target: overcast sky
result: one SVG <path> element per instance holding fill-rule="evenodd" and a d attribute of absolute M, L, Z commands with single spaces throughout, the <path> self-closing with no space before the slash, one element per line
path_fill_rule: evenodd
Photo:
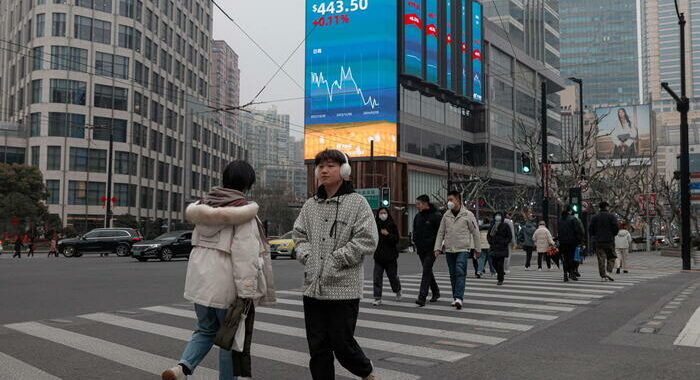
<path fill-rule="evenodd" d="M 220 0 L 216 2 L 254 39 L 280 64 L 284 61 L 304 37 L 304 26 L 305 0 L 300 0 Z M 257 47 L 228 19 L 214 5 L 214 17 L 213 38 L 217 40 L 225 40 L 239 56 L 240 78 L 240 103 L 244 104 L 250 101 L 275 72 L 278 67 Z M 303 136 L 303 119 L 304 113 L 303 90 L 291 81 L 284 73 L 280 72 L 259 97 L 257 101 L 275 101 L 269 104 L 276 105 L 279 112 L 290 114 L 291 124 L 291 133 L 296 136 Z M 302 86 L 304 85 L 304 48 L 303 45 L 283 68 Z M 289 98 L 296 98 L 289 101 L 278 101 Z M 269 105 L 259 105 L 255 107 L 269 107 Z"/>

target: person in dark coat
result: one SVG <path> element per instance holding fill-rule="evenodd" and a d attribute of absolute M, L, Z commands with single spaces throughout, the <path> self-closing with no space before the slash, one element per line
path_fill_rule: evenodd
<path fill-rule="evenodd" d="M 497 212 L 494 217 L 493 222 L 489 230 L 487 238 L 490 246 L 490 253 L 493 257 L 494 265 L 497 272 L 497 285 L 502 285 L 504 280 L 505 272 L 504 263 L 505 265 L 505 260 L 509 255 L 509 246 L 511 246 L 513 234 L 510 227 L 504 220 L 504 213 L 500 212 Z"/>
<path fill-rule="evenodd" d="M 615 261 L 617 257 L 615 251 L 615 237 L 619 231 L 619 225 L 616 217 L 608 211 L 609 204 L 604 201 L 599 204 L 600 212 L 591 219 L 590 226 L 590 231 L 592 238 L 596 245 L 595 251 L 598 259 L 599 274 L 602 281 L 615 281 L 610 275 L 613 269 Z"/>
<path fill-rule="evenodd" d="M 21 250 L 23 246 L 22 240 L 20 236 L 18 235 L 14 243 L 14 250 L 15 252 L 13 256 L 12 255 L 13 259 L 15 257 L 21 258 Z"/>
<path fill-rule="evenodd" d="M 574 262 L 575 249 L 583 242 L 584 233 L 582 225 L 574 215 L 570 207 L 563 211 L 558 224 L 558 233 L 559 251 L 561 256 L 563 267 L 563 281 L 568 282 L 569 278 L 574 281 L 578 281 L 578 277 L 575 272 L 576 268 Z"/>
<path fill-rule="evenodd" d="M 533 251 L 535 251 L 535 245 L 533 239 L 533 235 L 537 228 L 533 220 L 528 220 L 518 233 L 518 243 L 522 246 L 526 253 L 525 269 L 529 270 L 531 262 Z"/>
<path fill-rule="evenodd" d="M 412 238 L 422 265 L 422 278 L 418 298 L 415 302 L 420 306 L 424 306 L 426 301 L 429 288 L 432 294 L 430 302 L 436 302 L 440 297 L 440 291 L 433 273 L 433 268 L 436 258 L 434 254 L 434 247 L 442 216 L 430 202 L 430 198 L 426 195 L 421 195 L 416 200 L 416 207 L 419 212 L 414 218 Z"/>
<path fill-rule="evenodd" d="M 389 280 L 392 291 L 396 294 L 396 301 L 401 301 L 401 286 L 398 274 L 398 265 L 397 261 L 399 254 L 397 245 L 399 241 L 399 235 L 397 227 L 387 208 L 383 207 L 378 210 L 376 220 L 379 238 L 378 246 L 374 254 L 374 306 L 380 306 L 382 302 L 383 276 L 385 271 Z"/>

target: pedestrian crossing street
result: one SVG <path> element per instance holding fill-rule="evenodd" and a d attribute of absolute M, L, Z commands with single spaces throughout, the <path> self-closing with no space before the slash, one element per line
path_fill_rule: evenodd
<path fill-rule="evenodd" d="M 420 283 L 420 274 L 401 276 L 403 299 L 398 303 L 388 286 L 384 288 L 384 304 L 380 307 L 372 307 L 372 280 L 365 281 L 365 298 L 361 302 L 356 334 L 359 343 L 374 363 L 378 379 L 387 380 L 431 379 L 431 371 L 437 366 L 455 365 L 481 350 L 501 344 L 518 335 L 556 322 L 562 316 L 578 308 L 592 306 L 639 283 L 671 275 L 667 272 L 643 271 L 618 277 L 616 282 L 599 282 L 594 268 L 584 268 L 583 278 L 578 282 L 562 283 L 560 272 L 539 272 L 513 268 L 503 286 L 497 286 L 495 277 L 468 278 L 463 309 L 459 311 L 451 307 L 449 274 L 443 272 L 435 273 L 443 298 L 420 309 L 414 303 Z M 100 378 L 99 374 L 118 374 L 118 378 L 137 379 L 157 379 L 163 370 L 175 364 L 191 335 L 196 316 L 190 303 L 149 306 L 135 309 L 93 313 L 58 319 L 7 324 L 0 328 L 0 352 L 0 379 L 32 379 L 43 380 Z M 307 367 L 309 358 L 306 344 L 301 293 L 297 290 L 278 291 L 278 304 L 273 307 L 257 307 L 252 351 L 254 376 L 258 379 L 305 379 L 310 377 Z M 213 351 L 189 379 L 218 379 L 217 356 Z M 336 374 L 343 378 L 356 378 L 341 367 L 336 362 Z M 44 360 L 45 357 L 57 357 L 61 360 Z"/>

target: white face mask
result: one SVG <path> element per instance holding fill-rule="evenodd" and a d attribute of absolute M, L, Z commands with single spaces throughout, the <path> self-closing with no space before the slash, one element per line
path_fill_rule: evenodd
<path fill-rule="evenodd" d="M 451 201 L 450 200 L 447 204 L 448 209 L 453 210 L 455 207 L 455 203 L 454 203 Z"/>
<path fill-rule="evenodd" d="M 495 216 L 495 220 L 496 222 L 500 222 L 502 221 L 502 217 L 499 215 L 497 216 Z"/>
<path fill-rule="evenodd" d="M 383 213 L 379 214 L 379 219 L 383 221 L 386 221 L 388 219 L 388 215 Z"/>

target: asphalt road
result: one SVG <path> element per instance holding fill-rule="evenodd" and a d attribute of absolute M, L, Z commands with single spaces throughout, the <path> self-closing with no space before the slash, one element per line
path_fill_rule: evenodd
<path fill-rule="evenodd" d="M 584 282 L 563 284 L 557 272 L 523 271 L 521 255 L 514 255 L 512 271 L 503 287 L 495 286 L 495 279 L 468 277 L 464 311 L 451 310 L 447 297 L 449 286 L 444 259 L 440 259 L 436 268 L 444 297 L 439 303 L 420 309 L 412 305 L 419 280 L 418 258 L 408 252 L 399 259 L 405 300 L 375 308 L 363 301 L 356 336 L 385 379 L 687 379 L 700 379 L 700 348 L 674 345 L 693 313 L 700 308 L 700 273 L 681 273 L 671 268 L 662 268 L 653 257 L 633 259 L 633 270 L 613 283 L 599 283 L 593 263 L 583 266 Z M 12 260 L 7 254 L 0 255 L 0 358 L 0 379 L 93 379 L 102 378 L 155 379 L 164 366 L 175 364 L 193 327 L 191 308 L 182 297 L 187 261 L 141 263 L 129 258 L 86 256 L 74 259 L 37 257 Z M 280 259 L 273 261 L 275 280 L 281 302 L 273 308 L 261 309 L 257 315 L 253 364 L 256 379 L 309 379 L 299 295 L 295 293 L 301 284 L 302 268 L 296 261 Z M 212 351 L 193 378 L 216 379 L 217 355 Z M 365 264 L 366 292 L 371 290 L 371 260 Z M 384 299 L 394 298 L 388 288 Z"/>

